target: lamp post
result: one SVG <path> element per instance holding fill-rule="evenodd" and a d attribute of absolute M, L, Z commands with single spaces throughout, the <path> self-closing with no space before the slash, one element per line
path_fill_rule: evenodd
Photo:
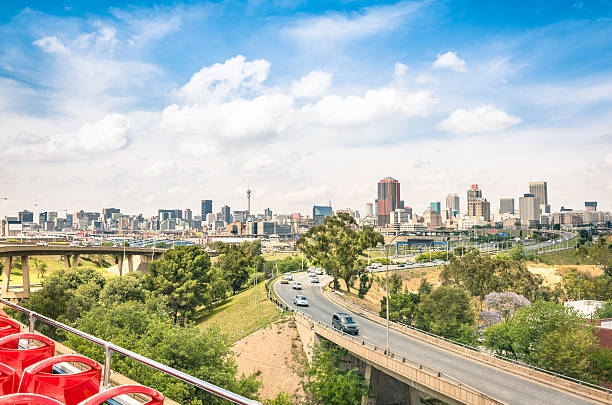
<path fill-rule="evenodd" d="M 385 274 L 386 274 L 385 280 L 386 300 L 386 351 L 389 355 L 389 331 L 390 327 L 389 312 L 389 293 L 388 282 L 389 260 L 389 253 L 388 246 L 392 246 L 393 241 L 400 235 L 396 235 L 389 243 L 389 245 L 384 245 L 386 256 L 386 270 Z"/>

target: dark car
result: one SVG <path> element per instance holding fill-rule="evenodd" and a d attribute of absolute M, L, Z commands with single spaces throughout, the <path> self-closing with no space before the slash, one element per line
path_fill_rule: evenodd
<path fill-rule="evenodd" d="M 359 330 L 358 326 L 354 321 L 351 315 L 344 313 L 335 313 L 332 317 L 332 324 L 333 328 L 338 329 L 343 332 L 346 333 L 357 335 Z"/>

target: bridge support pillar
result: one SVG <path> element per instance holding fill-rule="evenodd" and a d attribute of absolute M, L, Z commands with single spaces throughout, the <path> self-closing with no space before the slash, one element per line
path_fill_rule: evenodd
<path fill-rule="evenodd" d="M 74 254 L 73 256 L 72 265 L 73 267 L 77 267 L 78 265 L 78 263 L 80 256 L 79 254 Z"/>
<path fill-rule="evenodd" d="M 65 265 L 68 270 L 71 266 L 71 259 L 70 255 L 65 255 L 64 258 Z"/>
<path fill-rule="evenodd" d="M 2 296 L 7 297 L 10 281 L 11 270 L 12 262 L 12 256 L 8 256 L 4 258 L 4 263 L 2 277 Z"/>
<path fill-rule="evenodd" d="M 128 273 L 130 273 L 134 272 L 133 255 L 127 255 L 128 271 Z"/>
<path fill-rule="evenodd" d="M 22 274 L 22 280 L 24 296 L 23 298 L 29 298 L 30 294 L 30 274 L 29 257 L 27 256 L 21 256 Z"/>
<path fill-rule="evenodd" d="M 125 258 L 124 256 L 119 256 L 118 259 L 118 267 L 119 275 L 122 276 L 123 270 L 123 262 Z"/>
<path fill-rule="evenodd" d="M 149 264 L 150 264 L 152 260 L 151 256 L 147 255 L 140 255 L 140 263 L 137 269 L 140 273 L 144 274 L 148 274 Z"/>
<path fill-rule="evenodd" d="M 373 368 L 370 364 L 366 363 L 364 377 L 368 386 L 371 387 L 372 385 L 372 374 Z M 363 396 L 361 399 L 361 405 L 375 405 L 376 403 L 376 397 L 374 393 L 373 396 Z"/>
<path fill-rule="evenodd" d="M 406 399 L 406 404 L 411 405 L 419 405 L 421 404 L 420 397 L 420 392 L 412 386 L 408 386 L 407 398 Z"/>

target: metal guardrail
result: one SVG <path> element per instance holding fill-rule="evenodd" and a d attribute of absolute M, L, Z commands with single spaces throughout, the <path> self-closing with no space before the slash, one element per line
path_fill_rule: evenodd
<path fill-rule="evenodd" d="M 99 346 L 104 348 L 104 353 L 105 359 L 103 377 L 103 386 L 108 387 L 110 380 L 111 362 L 113 353 L 117 353 L 141 363 L 166 374 L 174 377 L 214 395 L 227 400 L 235 404 L 244 405 L 262 405 L 257 401 L 249 399 L 190 375 L 165 365 L 134 352 L 98 338 L 25 308 L 4 299 L 0 298 L 0 303 L 28 315 L 29 319 L 29 330 L 32 334 L 35 328 L 35 324 L 37 320 L 85 339 Z"/>
<path fill-rule="evenodd" d="M 479 348 L 454 341 L 427 331 L 422 330 L 413 326 L 394 321 L 390 321 L 390 323 L 397 325 L 401 328 L 406 328 L 428 336 L 432 338 L 441 340 L 451 345 L 455 345 L 482 355 L 494 358 L 512 363 L 517 366 L 528 368 L 532 370 L 546 374 L 559 379 L 568 381 L 583 387 L 597 391 L 608 395 L 612 394 L 612 390 L 601 386 L 584 381 L 560 374 L 525 363 L 518 361 L 514 359 L 485 351 Z M 348 302 L 340 297 L 335 298 L 341 300 L 350 305 L 358 307 L 360 311 L 369 313 L 377 317 L 381 317 L 374 312 L 356 305 Z"/>

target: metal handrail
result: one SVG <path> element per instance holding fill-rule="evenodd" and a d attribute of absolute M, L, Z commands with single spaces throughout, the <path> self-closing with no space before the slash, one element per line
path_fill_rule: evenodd
<path fill-rule="evenodd" d="M 244 397 L 205 381 L 141 355 L 91 335 L 18 305 L 4 299 L 0 298 L 1 303 L 18 311 L 28 315 L 29 319 L 29 331 L 33 333 L 36 320 L 40 320 L 44 323 L 78 336 L 104 348 L 105 363 L 104 364 L 103 384 L 106 388 L 110 382 L 110 375 L 112 354 L 117 353 L 169 375 L 179 379 L 189 384 L 202 389 L 216 396 L 227 400 L 235 404 L 244 405 L 261 405 L 258 401 L 252 400 Z"/>

